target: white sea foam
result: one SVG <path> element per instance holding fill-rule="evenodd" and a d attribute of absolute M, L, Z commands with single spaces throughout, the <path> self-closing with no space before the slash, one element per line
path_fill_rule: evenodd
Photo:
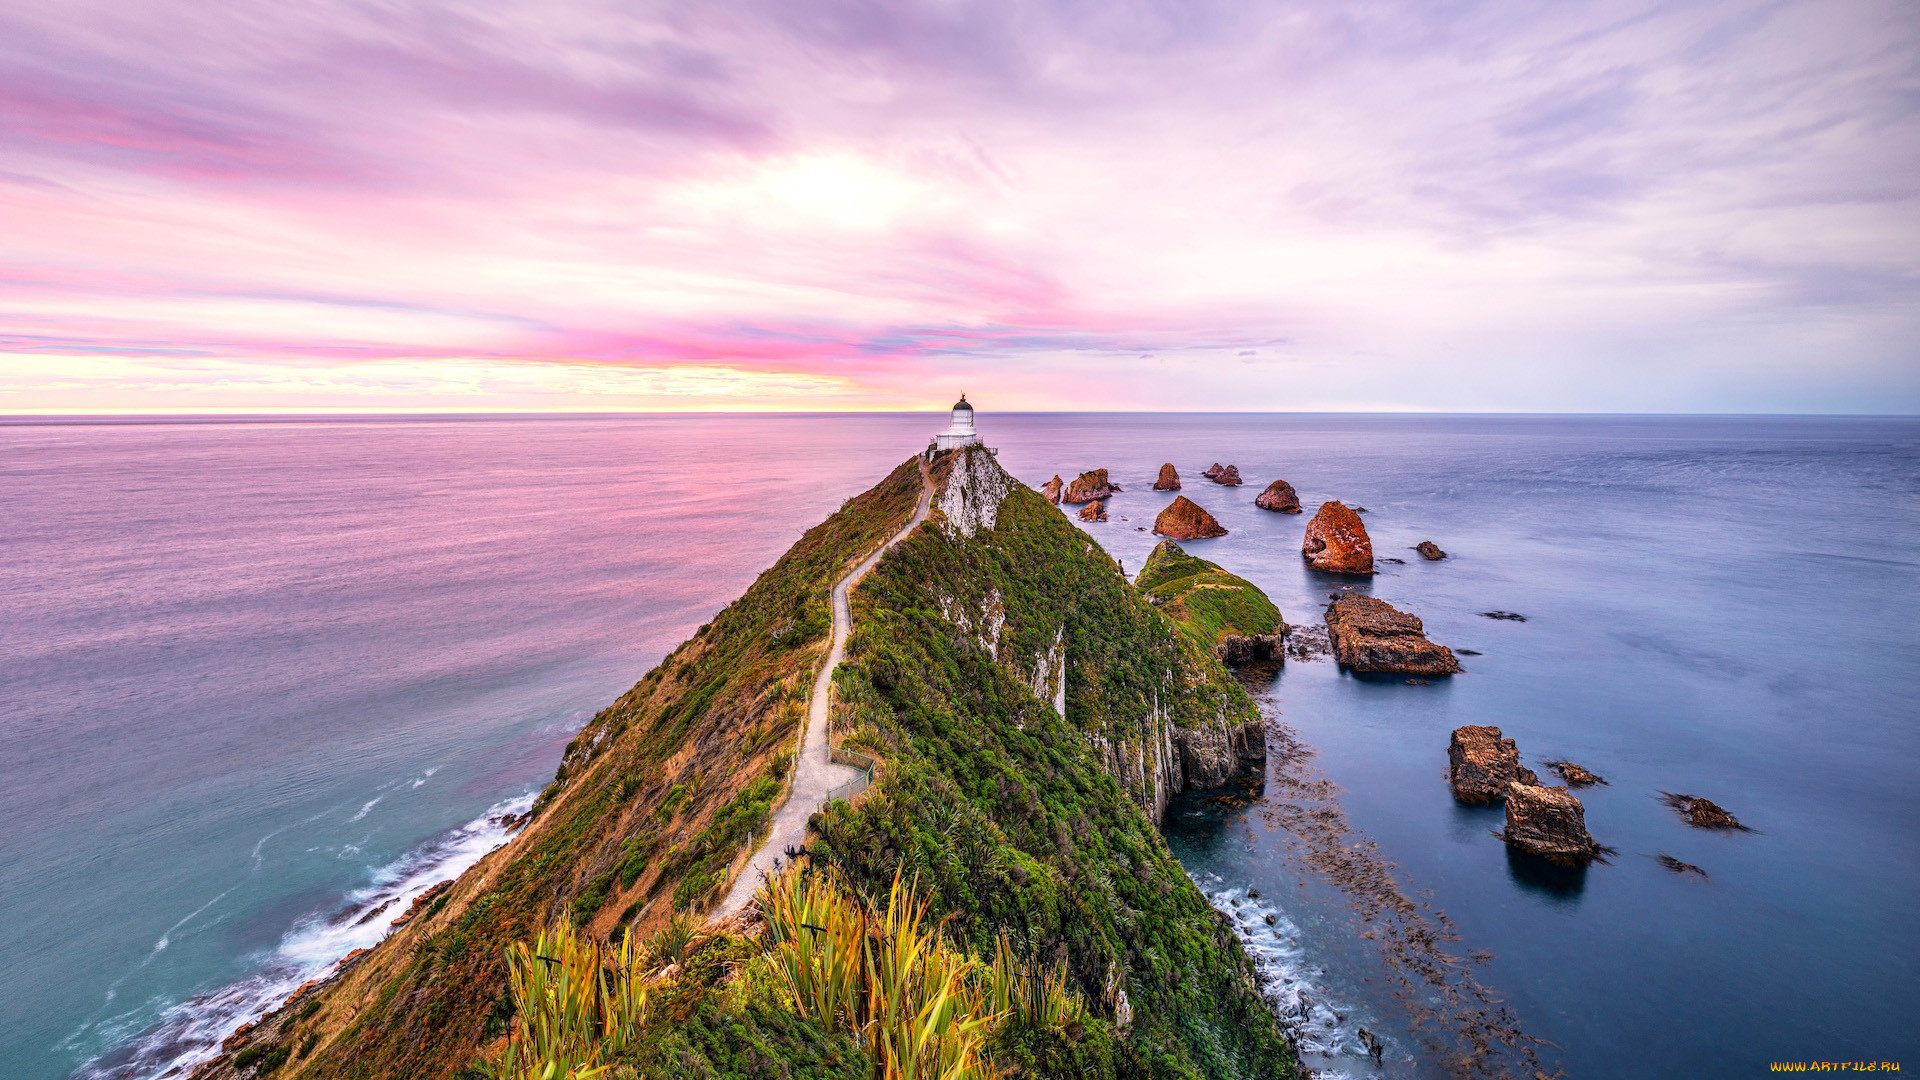
<path fill-rule="evenodd" d="M 213 992 L 167 1007 L 158 1020 L 120 1049 L 86 1063 L 72 1074 L 73 1080 L 144 1080 L 183 1076 L 218 1053 L 220 1041 L 237 1026 L 279 1006 L 299 985 L 325 974 L 350 952 L 376 944 L 390 932 L 390 922 L 433 884 L 457 876 L 510 838 L 502 819 L 526 812 L 535 797 L 531 793 L 493 805 L 482 817 L 439 836 L 375 872 L 369 884 L 352 892 L 334 914 L 309 916 L 295 922 L 254 975 Z M 111 1019 L 95 1029 L 112 1027 Z"/>
<path fill-rule="evenodd" d="M 1219 876 L 1205 872 L 1194 879 L 1212 906 L 1226 916 L 1254 966 L 1264 997 L 1314 1077 L 1341 1078 L 1382 1076 L 1382 1070 L 1372 1064 L 1360 1032 L 1366 1025 L 1354 1006 L 1339 1001 L 1323 983 L 1325 971 L 1311 963 L 1299 943 L 1301 931 L 1283 910 L 1266 898 L 1252 898 L 1247 888 L 1227 886 Z M 1386 1060 L 1408 1057 L 1373 1025 L 1373 1032 L 1385 1045 Z"/>

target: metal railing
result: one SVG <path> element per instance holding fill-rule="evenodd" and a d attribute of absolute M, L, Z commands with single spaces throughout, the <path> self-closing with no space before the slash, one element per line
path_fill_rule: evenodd
<path fill-rule="evenodd" d="M 826 801 L 830 802 L 836 799 L 849 799 L 866 791 L 871 785 L 877 761 L 869 756 L 841 747 L 829 747 L 829 762 L 855 767 L 862 770 L 862 775 L 833 788 L 827 793 Z"/>

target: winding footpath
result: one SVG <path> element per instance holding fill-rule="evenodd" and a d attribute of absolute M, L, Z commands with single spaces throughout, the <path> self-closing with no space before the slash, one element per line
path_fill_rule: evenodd
<path fill-rule="evenodd" d="M 771 875 L 789 847 L 796 850 L 804 845 L 808 820 L 825 802 L 830 790 L 861 775 L 861 770 L 829 761 L 828 726 L 832 675 L 844 658 L 844 647 L 851 628 L 849 593 L 891 548 L 907 537 L 930 513 L 933 486 L 924 457 L 918 462 L 924 488 L 914 513 L 907 525 L 833 586 L 831 593 L 832 635 L 829 651 L 815 681 L 809 704 L 808 721 L 796 762 L 789 797 L 774 816 L 767 839 L 731 886 L 723 902 L 712 913 L 714 919 L 724 918 L 744 909 L 765 878 Z"/>

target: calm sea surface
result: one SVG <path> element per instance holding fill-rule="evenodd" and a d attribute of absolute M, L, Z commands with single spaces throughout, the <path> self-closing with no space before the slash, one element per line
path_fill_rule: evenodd
<path fill-rule="evenodd" d="M 1898 1060 L 1920 1068 L 1920 707 L 1920 421 L 1857 419 L 981 415 L 983 433 L 1022 480 L 1104 465 L 1127 488 L 1091 532 L 1134 572 L 1152 545 L 1153 473 L 1169 459 L 1232 535 L 1189 548 L 1256 581 L 1300 624 L 1346 581 L 1305 570 L 1297 552 L 1304 520 L 1251 506 L 1266 480 L 1285 476 L 1310 508 L 1334 496 L 1364 506 L 1384 572 L 1361 587 L 1419 614 L 1435 640 L 1476 651 L 1465 675 L 1426 686 L 1345 676 L 1330 662 L 1290 662 L 1267 690 L 1270 709 L 1310 747 L 1355 835 L 1376 842 L 1409 894 L 1431 890 L 1468 949 L 1494 955 L 1477 972 L 1572 1075 L 1749 1076 L 1773 1060 Z M 923 444 L 944 416 L 815 416 L 0 424 L 0 996 L 0 1074 L 27 1079 L 151 1076 L 202 1055 L 208 1037 L 379 934 L 391 911 L 499 840 L 488 820 L 538 789 L 573 729 L 743 588 L 803 531 Z M 1313 1035 L 1327 1065 L 1353 1076 L 1435 1074 L 1344 896 L 1305 867 L 1259 811 L 1185 799 L 1169 815 L 1170 840 L 1219 905 L 1243 917 L 1269 968 L 1331 1017 Z M 1455 808 L 1444 781 L 1447 732 L 1469 722 L 1501 725 L 1531 763 L 1568 756 L 1611 781 L 1582 792 L 1592 833 L 1618 853 L 1581 875 L 1540 873 L 1491 837 L 1500 813 Z M 1719 835 L 1688 829 L 1656 797 L 1665 790 L 1713 797 L 1755 830 Z M 1246 487 L 1218 489 L 1197 475 L 1214 460 L 1239 464 Z M 1385 1037 L 1384 1070 L 1358 1056 L 1361 1025 Z M 1435 539 L 1453 558 L 1428 564 L 1404 548 Z M 1706 877 L 1664 870 L 1661 852 L 1702 867 Z"/>

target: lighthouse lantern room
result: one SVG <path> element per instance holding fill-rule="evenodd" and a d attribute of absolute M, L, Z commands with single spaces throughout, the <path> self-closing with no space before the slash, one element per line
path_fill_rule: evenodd
<path fill-rule="evenodd" d="M 936 434 L 934 449 L 938 452 L 979 444 L 981 440 L 974 426 L 974 411 L 963 393 L 960 399 L 952 408 L 950 428 Z"/>

